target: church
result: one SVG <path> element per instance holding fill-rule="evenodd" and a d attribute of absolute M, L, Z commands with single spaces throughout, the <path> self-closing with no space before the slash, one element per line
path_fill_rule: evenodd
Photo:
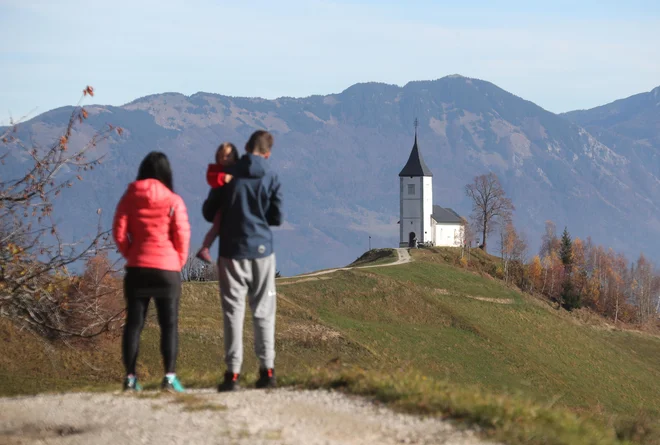
<path fill-rule="evenodd" d="M 418 147 L 416 128 L 414 143 L 408 160 L 399 175 L 400 179 L 400 242 L 399 247 L 415 247 L 417 243 L 435 246 L 442 246 L 459 247 L 463 243 L 464 235 L 463 219 L 453 210 L 433 204 L 433 174 L 425 163 Z"/>

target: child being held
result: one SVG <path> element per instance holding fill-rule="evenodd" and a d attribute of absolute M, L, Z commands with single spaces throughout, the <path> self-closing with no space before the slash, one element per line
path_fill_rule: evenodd
<path fill-rule="evenodd" d="M 225 172 L 226 168 L 234 164 L 238 159 L 238 151 L 234 144 L 228 142 L 224 142 L 217 148 L 215 157 L 216 163 L 208 165 L 206 178 L 208 183 L 211 188 L 216 188 L 221 187 L 228 183 L 232 180 L 232 175 Z M 202 246 L 195 256 L 201 260 L 210 264 L 212 260 L 209 249 L 219 234 L 221 215 L 219 210 L 214 218 L 212 226 L 207 233 L 204 238 Z"/>

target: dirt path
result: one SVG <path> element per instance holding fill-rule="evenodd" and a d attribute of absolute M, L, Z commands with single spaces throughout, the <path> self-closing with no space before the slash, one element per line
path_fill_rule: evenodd
<path fill-rule="evenodd" d="M 290 278 L 294 279 L 301 278 L 313 277 L 333 273 L 341 270 L 362 269 L 380 267 L 386 267 L 399 265 L 411 262 L 411 258 L 407 248 L 396 248 L 396 250 L 398 257 L 397 261 L 390 263 L 377 265 L 365 266 L 349 267 L 330 269 L 312 273 L 300 275 Z"/>
<path fill-rule="evenodd" d="M 101 394 L 83 393 L 0 399 L 0 444 L 97 444 L 101 445 L 136 444 L 291 444 L 333 445 L 340 444 L 427 444 L 486 445 L 470 431 L 459 431 L 448 423 L 437 419 L 398 414 L 360 398 L 349 397 L 335 392 L 279 390 L 269 392 L 253 390 L 246 390 L 229 394 L 219 394 L 210 390 L 191 391 L 182 397 L 157 393 L 138 396 L 105 393 Z"/>

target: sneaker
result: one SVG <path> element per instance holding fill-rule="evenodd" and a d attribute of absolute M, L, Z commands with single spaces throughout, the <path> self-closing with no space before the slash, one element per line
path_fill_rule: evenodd
<path fill-rule="evenodd" d="M 123 391 L 141 391 L 142 389 L 141 385 L 138 383 L 137 378 L 133 376 L 134 377 L 126 377 L 123 384 Z"/>
<path fill-rule="evenodd" d="M 232 373 L 227 371 L 224 375 L 224 379 L 222 383 L 218 387 L 218 392 L 224 392 L 235 391 L 240 388 L 239 383 L 240 374 Z"/>
<path fill-rule="evenodd" d="M 256 383 L 256 387 L 261 389 L 262 388 L 276 388 L 277 385 L 276 380 L 275 372 L 273 368 L 265 369 L 263 368 L 259 370 L 259 378 Z"/>
<path fill-rule="evenodd" d="M 208 264 L 212 264 L 212 258 L 210 254 L 209 248 L 203 247 L 197 252 L 196 257 L 199 259 Z"/>
<path fill-rule="evenodd" d="M 165 376 L 162 382 L 161 389 L 166 391 L 176 393 L 181 393 L 185 391 L 184 387 L 182 385 L 175 374 L 172 376 Z"/>

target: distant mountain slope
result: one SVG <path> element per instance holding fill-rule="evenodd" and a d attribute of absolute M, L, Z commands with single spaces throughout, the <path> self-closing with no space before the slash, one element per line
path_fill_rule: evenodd
<path fill-rule="evenodd" d="M 660 85 L 649 92 L 639 94 L 588 110 L 580 110 L 564 113 L 564 116 L 582 126 L 608 128 L 614 130 L 624 136 L 637 141 L 645 141 L 656 146 L 660 144 Z"/>
<path fill-rule="evenodd" d="M 121 107 L 88 106 L 91 117 L 80 130 L 87 134 L 107 123 L 122 126 L 126 135 L 101 148 L 109 153 L 107 161 L 64 200 L 67 212 L 60 217 L 76 235 L 85 231 L 94 222 L 94 209 L 102 206 L 108 219 L 126 184 L 133 179 L 141 158 L 150 150 L 163 150 L 175 165 L 175 186 L 188 204 L 197 243 L 206 227 L 199 210 L 207 191 L 203 173 L 219 141 L 231 140 L 241 147 L 254 128 L 268 128 L 276 137 L 272 161 L 283 182 L 287 223 L 277 234 L 279 265 L 284 275 L 351 263 L 366 247 L 371 234 L 373 247 L 394 246 L 398 241 L 398 173 L 407 160 L 413 141 L 413 120 L 419 118 L 419 147 L 434 176 L 434 202 L 467 215 L 471 209 L 463 188 L 474 176 L 491 170 L 498 174 L 517 208 L 516 221 L 532 241 L 532 252 L 538 247 L 538 237 L 547 218 L 568 226 L 575 236 L 592 235 L 597 241 L 636 256 L 643 249 L 654 255 L 660 245 L 660 213 L 656 203 L 660 185 L 658 172 L 646 166 L 648 159 L 614 148 L 571 122 L 484 81 L 452 76 L 433 81 L 413 81 L 401 87 L 376 83 L 357 84 L 336 95 L 269 100 L 198 93 L 190 97 L 170 92 L 141 98 Z M 34 140 L 45 140 L 63 125 L 70 109 L 64 108 L 45 113 L 26 123 L 21 131 L 30 132 Z"/>
<path fill-rule="evenodd" d="M 648 192 L 656 189 L 652 186 L 657 185 L 657 180 L 660 176 L 660 86 L 651 91 L 639 94 L 604 105 L 596 108 L 565 113 L 564 117 L 582 126 L 618 153 L 630 159 L 639 181 L 639 186 Z"/>

